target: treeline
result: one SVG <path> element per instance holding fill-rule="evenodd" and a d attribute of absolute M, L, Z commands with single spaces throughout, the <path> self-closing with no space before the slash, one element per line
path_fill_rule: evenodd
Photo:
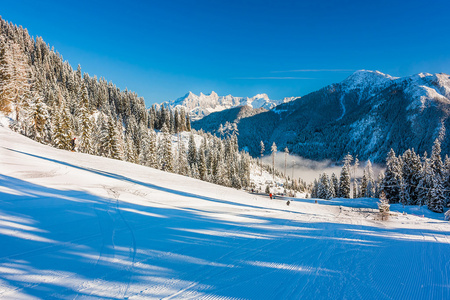
<path fill-rule="evenodd" d="M 391 149 L 386 159 L 386 168 L 375 181 L 370 160 L 364 170 L 363 177 L 359 179 L 353 178 L 353 197 L 378 197 L 383 190 L 390 203 L 400 203 L 404 205 L 425 205 L 432 211 L 440 213 L 444 212 L 444 207 L 450 205 L 450 160 L 447 155 L 443 163 L 441 155 L 441 143 L 437 138 L 433 145 L 430 158 L 426 152 L 421 156 L 415 153 L 414 149 L 408 149 L 402 155 L 398 155 Z M 330 177 L 326 174 L 322 174 L 313 184 L 311 193 L 312 197 L 327 199 L 335 197 L 350 198 L 350 193 L 352 180 L 350 174 L 358 165 L 358 161 L 348 154 L 344 160 L 339 180 L 334 173 Z"/>
<path fill-rule="evenodd" d="M 146 109 L 144 99 L 127 90 L 123 91 L 103 78 L 91 77 L 87 73 L 82 74 L 80 65 L 76 70 L 38 36 L 35 40 L 29 36 L 27 30 L 7 22 L 0 18 L 0 111 L 12 119 L 12 128 L 18 132 L 38 141 L 62 149 L 73 150 L 75 137 L 77 151 L 132 162 L 186 175 L 220 184 L 239 188 L 248 186 L 250 170 L 249 166 L 250 158 L 237 150 L 237 137 L 229 137 L 225 142 L 211 136 L 204 136 L 201 146 L 190 143 L 189 149 L 183 149 L 183 143 L 178 143 L 178 148 L 174 150 L 173 134 L 191 130 L 189 117 L 184 110 L 171 110 L 164 106 Z M 163 132 L 159 136 L 156 131 Z"/>

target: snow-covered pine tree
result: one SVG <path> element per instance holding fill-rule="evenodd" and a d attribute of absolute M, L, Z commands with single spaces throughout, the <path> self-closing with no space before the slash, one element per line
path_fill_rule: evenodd
<path fill-rule="evenodd" d="M 442 182 L 439 175 L 437 174 L 433 174 L 435 175 L 431 177 L 431 186 L 428 195 L 428 207 L 431 211 L 439 213 L 443 213 L 443 206 L 445 198 L 443 189 Z"/>
<path fill-rule="evenodd" d="M 319 184 L 317 180 L 318 179 L 314 179 L 314 181 L 312 185 L 311 192 L 311 198 L 318 198 L 318 189 Z"/>
<path fill-rule="evenodd" d="M 344 159 L 344 164 L 341 170 L 340 178 L 339 183 L 340 183 L 339 188 L 339 197 L 344 198 L 350 198 L 350 165 L 353 158 L 350 154 L 349 155 L 348 153 Z"/>
<path fill-rule="evenodd" d="M 356 176 L 357 171 L 359 166 L 359 160 L 357 154 L 355 158 L 354 156 L 353 164 L 351 172 L 353 172 L 353 176 L 351 176 L 351 178 L 353 182 L 353 193 L 352 191 L 353 198 L 355 198 L 359 197 L 359 196 L 358 192 L 360 188 L 357 181 Z"/>
<path fill-rule="evenodd" d="M 26 110 L 31 100 L 31 78 L 32 72 L 27 59 L 18 43 L 7 41 L 1 36 L 0 45 L 0 109 L 6 113 L 14 111 L 16 124 L 14 124 L 14 129 L 19 130 L 22 124 L 21 123 L 26 117 Z"/>
<path fill-rule="evenodd" d="M 418 205 L 418 192 L 419 192 L 417 188 L 419 185 L 421 177 L 422 167 L 419 156 L 412 150 L 408 149 L 403 153 L 402 158 L 403 163 L 402 167 L 402 171 L 404 184 L 404 196 L 406 205 Z"/>
<path fill-rule="evenodd" d="M 383 220 L 387 219 L 387 218 L 389 215 L 390 207 L 389 200 L 387 199 L 385 194 L 384 191 L 381 191 L 380 194 L 378 206 L 379 210 Z"/>
<path fill-rule="evenodd" d="M 273 172 L 272 171 L 273 178 L 274 183 L 275 181 L 275 158 L 277 151 L 277 147 L 275 142 L 274 141 L 271 147 L 272 162 L 272 166 Z"/>
<path fill-rule="evenodd" d="M 333 172 L 331 176 L 331 185 L 333 188 L 333 197 L 338 197 L 339 193 L 339 181 L 335 173 Z"/>
<path fill-rule="evenodd" d="M 186 115 L 186 131 L 191 131 L 191 128 L 190 119 L 188 115 Z"/>
<path fill-rule="evenodd" d="M 207 171 L 208 173 L 206 162 L 206 147 L 207 141 L 206 143 L 206 138 L 203 138 L 201 142 L 200 147 L 198 153 L 198 157 L 197 159 L 198 163 L 198 167 L 199 175 L 201 180 L 206 181 L 207 179 Z"/>
<path fill-rule="evenodd" d="M 80 105 L 78 113 L 78 117 L 80 132 L 79 142 L 78 147 L 79 151 L 84 153 L 93 154 L 93 150 L 92 131 L 92 122 L 90 119 L 89 104 L 88 93 L 85 85 L 83 83 L 82 85 L 80 99 Z"/>
<path fill-rule="evenodd" d="M 161 152 L 162 150 L 160 163 L 161 165 L 161 170 L 168 172 L 174 172 L 173 163 L 172 144 L 170 131 L 166 124 L 167 123 L 163 123 L 163 126 L 161 130 L 163 136 L 161 140 L 162 145 L 160 146 Z"/>
<path fill-rule="evenodd" d="M 187 161 L 187 156 L 186 149 L 184 144 L 181 140 L 181 138 L 179 138 L 178 143 L 178 152 L 177 169 L 177 173 L 181 175 L 187 176 L 189 173 L 189 165 Z"/>
<path fill-rule="evenodd" d="M 146 165 L 153 168 L 158 169 L 160 167 L 158 162 L 157 151 L 157 141 L 156 134 L 154 130 L 150 130 L 149 135 L 148 155 Z"/>
<path fill-rule="evenodd" d="M 384 172 L 381 171 L 378 175 L 377 180 L 375 184 L 375 193 L 374 197 L 377 198 L 379 198 L 382 190 L 382 183 L 384 179 Z"/>
<path fill-rule="evenodd" d="M 319 176 L 319 179 L 317 187 L 317 198 L 327 199 L 331 199 L 332 196 L 331 189 L 330 181 L 328 175 L 325 173 L 324 173 Z"/>
<path fill-rule="evenodd" d="M 250 185 L 250 164 L 251 166 L 250 160 L 250 156 L 246 153 L 241 151 L 240 155 L 241 159 L 240 158 L 239 169 L 239 176 L 241 180 L 241 183 L 242 187 L 249 187 Z"/>
<path fill-rule="evenodd" d="M 12 105 L 13 95 L 12 91 L 13 87 L 13 67 L 12 69 L 13 59 L 11 53 L 8 48 L 8 46 L 4 37 L 0 35 L 0 110 L 6 114 L 12 113 Z"/>
<path fill-rule="evenodd" d="M 366 168 L 367 184 L 367 189 L 366 193 L 364 197 L 368 197 L 370 198 L 375 197 L 375 191 L 376 187 L 374 174 L 371 161 L 369 160 L 368 160 Z"/>
<path fill-rule="evenodd" d="M 34 102 L 30 103 L 28 116 L 29 128 L 27 131 L 29 136 L 37 141 L 42 143 L 48 140 L 49 133 L 49 126 L 48 121 L 50 117 L 48 113 L 48 109 L 46 105 L 42 100 L 42 97 L 38 93 L 34 93 L 34 98 L 33 96 Z"/>
<path fill-rule="evenodd" d="M 188 154 L 187 159 L 190 167 L 193 168 L 191 167 L 195 164 L 197 164 L 197 149 L 193 133 L 191 131 L 190 137 L 189 135 L 188 150 Z"/>
<path fill-rule="evenodd" d="M 138 154 L 134 145 L 131 133 L 129 133 L 125 135 L 124 145 L 125 147 L 125 160 L 129 162 L 136 163 L 140 162 L 139 161 L 139 154 Z"/>
<path fill-rule="evenodd" d="M 72 139 L 68 120 L 68 114 L 67 110 L 63 107 L 59 109 L 55 106 L 53 109 L 54 119 L 53 128 L 53 135 L 52 140 L 55 147 L 61 149 L 70 150 L 71 146 L 70 144 Z"/>
<path fill-rule="evenodd" d="M 141 130 L 140 141 L 141 139 L 141 146 L 139 158 L 139 164 L 146 166 L 149 159 L 150 154 L 149 151 L 149 146 L 150 142 L 149 131 L 145 129 L 146 130 Z"/>
<path fill-rule="evenodd" d="M 122 155 L 122 151 L 118 134 L 116 128 L 115 122 L 112 117 L 107 116 L 102 126 L 100 145 L 100 155 L 111 158 L 117 159 L 121 159 Z"/>
<path fill-rule="evenodd" d="M 173 117 L 173 121 L 174 133 L 179 133 L 180 131 L 180 121 L 179 116 L 178 109 L 175 109 Z"/>
<path fill-rule="evenodd" d="M 368 185 L 368 180 L 366 174 L 366 169 L 364 169 L 363 172 L 363 176 L 361 182 L 360 188 L 361 192 L 361 197 L 368 197 L 367 187 Z"/>
<path fill-rule="evenodd" d="M 382 185 L 382 189 L 385 193 L 388 200 L 389 198 L 390 203 L 398 203 L 400 200 L 400 193 L 402 177 L 401 162 L 397 157 L 393 149 L 391 149 L 387 157 L 386 162 L 386 167 L 385 176 Z"/>
<path fill-rule="evenodd" d="M 433 170 L 430 165 L 430 160 L 427 156 L 427 153 L 425 152 L 422 158 L 422 164 L 419 183 L 416 189 L 417 193 L 417 204 L 420 206 L 429 204 L 428 203 L 429 197 L 429 193 L 431 189 L 432 185 L 432 178 L 434 174 Z"/>
<path fill-rule="evenodd" d="M 444 206 L 449 206 L 450 202 L 450 158 L 446 155 L 444 163 L 444 181 L 443 185 L 444 189 L 444 195 L 446 199 L 445 202 L 446 205 Z"/>
<path fill-rule="evenodd" d="M 434 175 L 431 178 L 431 183 L 430 190 L 428 194 L 428 208 L 434 212 L 443 213 L 443 206 L 445 201 L 443 179 L 444 175 L 444 171 L 441 156 L 441 149 L 440 140 L 436 139 L 433 146 L 430 161 L 430 166 Z"/>
<path fill-rule="evenodd" d="M 441 144 L 439 140 L 440 139 L 435 139 L 433 146 L 431 155 L 430 160 L 430 165 L 433 170 L 435 174 L 435 176 L 438 176 L 440 180 L 442 180 L 444 172 L 444 170 L 441 155 Z"/>

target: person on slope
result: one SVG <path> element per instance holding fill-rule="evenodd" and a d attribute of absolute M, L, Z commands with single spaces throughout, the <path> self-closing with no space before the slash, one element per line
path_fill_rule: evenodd
<path fill-rule="evenodd" d="M 76 137 L 74 137 L 71 141 L 71 151 L 72 151 L 74 152 L 76 148 Z"/>

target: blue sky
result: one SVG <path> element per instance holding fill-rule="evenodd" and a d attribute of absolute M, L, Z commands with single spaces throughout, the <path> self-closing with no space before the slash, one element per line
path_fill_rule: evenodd
<path fill-rule="evenodd" d="M 76 68 L 79 63 L 84 72 L 106 78 L 122 89 L 127 88 L 144 97 L 147 105 L 177 98 L 190 91 L 195 93 L 216 91 L 219 95 L 252 96 L 258 93 L 267 93 L 270 98 L 277 99 L 290 96 L 301 96 L 332 83 L 341 81 L 358 69 L 377 70 L 395 76 L 406 76 L 421 72 L 450 73 L 450 24 L 449 20 L 450 0 L 418 1 L 384 1 L 253 1 L 248 0 L 206 1 L 75 1 L 26 1 L 16 0 L 1 2 L 0 15 L 6 20 L 26 28 L 32 36 L 40 36 Z"/>

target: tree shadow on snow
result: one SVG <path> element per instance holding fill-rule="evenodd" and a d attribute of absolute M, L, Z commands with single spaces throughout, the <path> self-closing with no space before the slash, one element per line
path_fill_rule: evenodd
<path fill-rule="evenodd" d="M 355 298 L 378 299 L 403 298 L 413 299 L 428 298 L 443 299 L 450 298 L 450 249 L 447 232 L 409 228 L 382 228 L 375 226 L 308 221 L 252 215 L 252 210 L 278 210 L 250 205 L 239 215 L 245 222 L 232 218 L 222 218 L 208 209 L 163 208 L 138 205 L 100 197 L 79 190 L 59 190 L 38 185 L 9 176 L 0 175 L 0 297 L 74 298 L 78 297 L 120 299 L 135 296 L 146 298 L 162 298 L 171 296 L 175 298 L 230 297 L 255 299 L 330 298 Z M 180 195 L 239 206 L 239 204 L 154 186 L 117 175 L 66 164 L 73 167 Z"/>

